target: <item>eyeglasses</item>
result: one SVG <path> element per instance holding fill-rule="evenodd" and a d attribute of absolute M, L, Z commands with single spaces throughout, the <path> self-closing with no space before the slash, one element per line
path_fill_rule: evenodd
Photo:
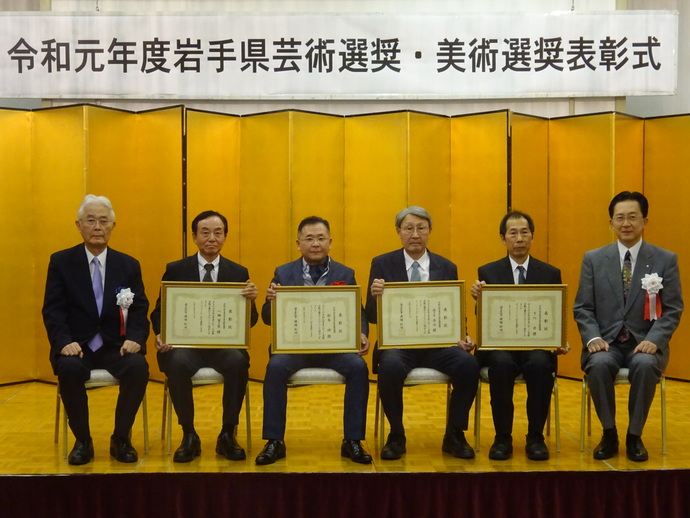
<path fill-rule="evenodd" d="M 413 235 L 416 231 L 420 236 L 429 233 L 431 227 L 427 226 L 423 226 L 408 226 L 400 228 L 400 232 L 406 235 Z"/>
<path fill-rule="evenodd" d="M 97 218 L 89 218 L 82 220 L 82 224 L 83 224 L 89 227 L 94 227 L 98 225 L 103 228 L 104 228 L 112 224 L 112 220 L 105 218 L 95 219 Z"/>
<path fill-rule="evenodd" d="M 300 238 L 299 240 L 310 245 L 316 242 L 320 245 L 322 245 L 328 242 L 330 238 L 324 237 L 318 237 L 316 238 L 312 237 L 308 237 L 306 238 Z"/>
<path fill-rule="evenodd" d="M 639 220 L 643 219 L 640 215 L 636 214 L 631 214 L 626 216 L 619 214 L 612 218 L 613 221 L 619 224 L 621 224 L 627 220 L 629 223 L 633 224 L 637 222 Z"/>

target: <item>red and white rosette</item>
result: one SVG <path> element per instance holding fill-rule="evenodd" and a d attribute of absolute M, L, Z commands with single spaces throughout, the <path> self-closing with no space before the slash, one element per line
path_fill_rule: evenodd
<path fill-rule="evenodd" d="M 133 301 L 134 295 L 130 288 L 121 288 L 116 295 L 117 304 L 120 308 L 120 332 L 121 336 L 126 336 L 126 324 L 127 320 L 128 308 L 132 305 Z"/>
<path fill-rule="evenodd" d="M 644 312 L 644 318 L 651 321 L 655 320 L 661 316 L 662 310 L 659 293 L 663 286 L 662 284 L 663 278 L 659 277 L 655 272 L 651 274 L 646 274 L 642 280 L 642 288 L 647 292 L 646 294 Z"/>

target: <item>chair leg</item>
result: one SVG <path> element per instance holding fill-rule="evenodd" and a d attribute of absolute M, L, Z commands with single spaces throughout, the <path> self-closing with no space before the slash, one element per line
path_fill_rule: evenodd
<path fill-rule="evenodd" d="M 378 383 L 377 383 L 375 399 L 376 403 L 375 406 L 374 433 L 374 437 L 377 438 L 379 437 L 379 404 L 378 406 L 379 396 Z"/>
<path fill-rule="evenodd" d="M 54 442 L 56 444 L 58 443 L 59 435 L 60 418 L 61 400 L 59 388 L 59 384 L 58 383 L 57 388 L 56 404 L 55 419 Z"/>
<path fill-rule="evenodd" d="M 559 453 L 561 449 L 561 438 L 560 419 L 559 398 L 558 383 L 556 377 L 554 380 L 553 399 L 554 397 L 554 415 L 555 423 L 556 445 L 556 449 Z"/>
<path fill-rule="evenodd" d="M 480 451 L 480 429 L 481 407 L 481 387 L 482 383 L 481 378 L 478 382 L 476 395 L 475 398 L 475 409 L 474 424 L 475 446 L 475 451 L 478 452 Z"/>
<path fill-rule="evenodd" d="M 662 443 L 662 454 L 665 455 L 667 454 L 667 444 L 666 421 L 666 387 L 665 378 L 663 375 L 660 380 L 661 390 L 661 421 Z"/>
<path fill-rule="evenodd" d="M 165 440 L 166 434 L 166 427 L 167 409 L 168 387 L 167 377 L 164 382 L 163 401 L 162 412 L 161 435 L 161 440 Z"/>
<path fill-rule="evenodd" d="M 66 412 L 63 404 L 62 413 L 62 421 L 63 435 L 62 439 L 63 451 L 63 458 L 67 458 L 68 454 L 67 453 L 68 442 L 67 438 L 68 428 L 67 417 Z"/>
<path fill-rule="evenodd" d="M 247 383 L 245 393 L 246 428 L 247 434 L 247 451 L 251 451 L 251 416 L 250 409 L 251 407 L 250 402 L 250 398 L 249 383 Z"/>
<path fill-rule="evenodd" d="M 378 427 L 378 433 L 379 451 L 382 450 L 385 443 L 385 417 L 380 396 L 377 388 L 377 401 Z"/>
<path fill-rule="evenodd" d="M 147 397 L 145 391 L 142 403 L 142 410 L 143 414 L 142 419 L 143 419 L 144 439 L 144 445 L 145 453 L 148 453 L 150 450 L 149 435 L 148 418 Z"/>
<path fill-rule="evenodd" d="M 580 435 L 580 451 L 584 451 L 585 437 L 585 428 L 586 408 L 588 392 L 587 380 L 585 375 L 582 380 L 581 403 L 581 412 Z"/>
<path fill-rule="evenodd" d="M 172 402 L 169 393 L 167 395 L 166 418 L 167 418 L 166 425 L 165 450 L 168 455 L 171 453 L 171 445 L 172 423 Z"/>

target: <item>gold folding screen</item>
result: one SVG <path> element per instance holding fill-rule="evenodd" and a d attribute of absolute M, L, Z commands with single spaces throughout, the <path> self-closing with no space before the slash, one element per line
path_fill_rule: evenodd
<path fill-rule="evenodd" d="M 91 106 L 76 106 L 33 112 L 0 110 L 0 167 L 4 221 L 3 231 L 2 279 L 11 295 L 0 313 L 6 331 L 0 349 L 7 361 L 0 366 L 0 383 L 32 379 L 53 379 L 47 359 L 48 349 L 40 313 L 49 254 L 75 244 L 80 238 L 73 224 L 78 204 L 86 193 L 105 194 L 112 199 L 118 218 L 111 245 L 141 260 L 148 297 L 154 305 L 165 264 L 196 251 L 189 228 L 193 216 L 206 209 L 218 210 L 228 217 L 229 232 L 223 254 L 247 267 L 259 290 L 259 309 L 276 266 L 299 257 L 295 243 L 297 223 L 306 216 L 319 215 L 331 221 L 334 259 L 354 268 L 365 296 L 371 257 L 401 247 L 394 226 L 394 215 L 406 205 L 421 205 L 431 212 L 434 223 L 429 249 L 453 260 L 469 286 L 475 281 L 477 267 L 506 253 L 498 234 L 498 223 L 509 206 L 532 214 L 536 227 L 533 254 L 561 268 L 572 308 L 583 251 L 612 242 L 607 210 L 611 196 L 622 189 L 645 190 L 651 203 L 647 240 L 680 253 L 682 274 L 686 243 L 681 226 L 675 223 L 690 182 L 681 172 L 688 161 L 689 117 L 642 120 L 610 113 L 549 120 L 503 111 L 450 118 L 410 111 L 345 117 L 290 111 L 239 117 L 177 108 L 134 113 Z M 270 329 L 260 322 L 252 331 L 251 378 L 264 378 Z M 690 379 L 690 361 L 685 359 L 687 327 L 682 324 L 674 343 L 669 375 Z M 573 351 L 560 361 L 560 374 L 580 378 L 579 357 L 581 342 L 569 311 L 569 338 Z M 153 377 L 160 379 L 151 338 L 148 356 Z M 474 336 L 473 304 L 468 294 L 468 331 Z M 30 225 L 30 232 L 11 223 L 13 217 Z M 22 281 L 28 262 L 31 281 Z M 29 205 L 29 219 L 21 217 Z"/>

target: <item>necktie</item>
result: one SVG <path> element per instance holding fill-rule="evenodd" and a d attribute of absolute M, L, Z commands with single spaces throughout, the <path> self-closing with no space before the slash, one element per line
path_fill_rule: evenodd
<path fill-rule="evenodd" d="M 309 265 L 309 272 L 315 286 L 317 284 L 319 280 L 323 273 L 323 269 L 322 265 Z"/>
<path fill-rule="evenodd" d="M 202 280 L 202 282 L 213 282 L 213 277 L 212 279 L 211 273 L 214 269 L 214 265 L 212 263 L 208 263 L 204 265 L 206 272 Z"/>
<path fill-rule="evenodd" d="M 92 285 L 99 316 L 102 312 L 103 298 L 103 286 L 102 275 L 100 269 L 100 263 L 98 258 L 94 257 L 92 261 L 94 268 L 92 279 Z M 98 350 L 103 344 L 103 340 L 99 332 L 91 340 L 89 343 L 89 348 L 93 351 Z"/>
<path fill-rule="evenodd" d="M 624 299 L 627 300 L 630 288 L 631 283 L 632 269 L 632 264 L 630 251 L 628 250 L 625 255 L 623 264 L 622 275 L 623 289 Z"/>
<path fill-rule="evenodd" d="M 519 273 L 518 276 L 518 284 L 526 284 L 526 277 L 525 270 L 524 266 L 518 264 L 517 268 Z"/>
<path fill-rule="evenodd" d="M 419 269 L 420 267 L 419 263 L 415 260 L 412 264 L 412 270 L 410 274 L 410 282 L 417 282 L 421 281 L 421 277 Z"/>

